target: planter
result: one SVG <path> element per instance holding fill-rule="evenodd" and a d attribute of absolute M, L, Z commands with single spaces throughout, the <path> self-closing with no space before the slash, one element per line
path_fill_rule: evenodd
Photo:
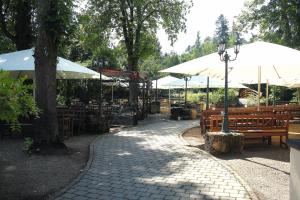
<path fill-rule="evenodd" d="M 160 113 L 160 102 L 151 102 L 150 108 L 150 112 L 151 114 Z"/>
<path fill-rule="evenodd" d="M 244 135 L 241 133 L 233 133 L 213 132 L 207 132 L 205 135 L 205 149 L 210 153 L 214 155 L 230 153 L 239 153 L 243 150 L 244 144 Z"/>

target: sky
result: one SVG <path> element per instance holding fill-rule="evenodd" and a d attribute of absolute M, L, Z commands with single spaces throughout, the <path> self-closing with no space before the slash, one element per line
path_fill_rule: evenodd
<path fill-rule="evenodd" d="M 232 25 L 234 17 L 240 13 L 244 6 L 245 0 L 193 0 L 194 5 L 191 9 L 189 14 L 186 16 L 187 20 L 186 25 L 186 33 L 179 33 L 177 42 L 172 47 L 164 30 L 158 30 L 157 35 L 162 48 L 162 52 L 166 53 L 175 52 L 179 54 L 183 53 L 189 45 L 193 45 L 196 39 L 197 31 L 200 31 L 201 40 L 203 40 L 208 36 L 213 36 L 216 28 L 215 23 L 219 15 L 222 14 L 228 19 L 230 27 Z"/>

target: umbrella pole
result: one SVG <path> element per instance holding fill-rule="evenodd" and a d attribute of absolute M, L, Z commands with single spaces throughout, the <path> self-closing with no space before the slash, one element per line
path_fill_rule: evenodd
<path fill-rule="evenodd" d="M 102 122 L 102 114 L 103 112 L 102 107 L 102 103 L 103 99 L 102 94 L 103 91 L 101 90 L 103 90 L 102 85 L 102 70 L 100 67 L 100 87 L 99 102 L 99 111 L 98 122 L 99 124 L 101 120 Z"/>
<path fill-rule="evenodd" d="M 210 109 L 209 108 L 209 75 L 207 78 L 207 82 L 206 95 L 206 110 Z"/>
<path fill-rule="evenodd" d="M 171 97 L 170 90 L 170 86 L 169 89 L 169 108 L 171 104 Z"/>
<path fill-rule="evenodd" d="M 111 96 L 112 94 L 111 98 L 112 104 L 114 100 L 114 81 L 112 84 L 112 92 Z"/>
<path fill-rule="evenodd" d="M 274 84 L 273 89 L 273 106 L 275 106 L 275 99 L 276 101 L 275 97 L 276 91 L 275 93 L 276 89 L 276 86 Z"/>
<path fill-rule="evenodd" d="M 259 112 L 260 108 L 260 100 L 261 86 L 261 68 L 259 65 L 258 70 L 258 89 L 257 102 L 258 100 L 257 105 L 258 106 L 257 109 Z"/>
<path fill-rule="evenodd" d="M 269 104 L 269 83 L 267 79 L 266 84 L 266 106 L 270 105 Z"/>
<path fill-rule="evenodd" d="M 155 101 L 159 100 L 158 99 L 158 93 L 157 82 L 157 78 L 156 81 L 156 88 L 155 97 Z"/>
<path fill-rule="evenodd" d="M 187 102 L 187 82 L 188 80 L 186 76 L 185 81 L 185 106 Z"/>

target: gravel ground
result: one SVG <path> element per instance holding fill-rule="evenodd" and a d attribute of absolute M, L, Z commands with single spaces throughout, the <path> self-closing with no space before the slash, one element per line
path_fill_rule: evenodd
<path fill-rule="evenodd" d="M 97 136 L 93 135 L 82 135 L 73 137 L 65 141 L 65 143 L 69 148 L 65 151 L 48 155 L 32 155 L 30 156 L 22 151 L 23 140 L 19 138 L 6 138 L 0 141 L 0 200 L 40 200 L 47 199 L 50 195 L 64 187 L 75 178 L 85 166 L 88 158 L 89 148 L 88 149 L 90 142 Z"/>
<path fill-rule="evenodd" d="M 289 150 L 285 149 L 279 147 L 276 140 L 272 146 L 259 142 L 259 141 L 254 143 L 253 142 L 246 144 L 245 148 L 242 154 L 225 155 L 217 157 L 224 163 L 229 166 L 239 174 L 249 185 L 257 195 L 260 199 L 277 200 L 289 200 L 289 170 L 290 166 L 289 159 Z M 192 128 L 186 132 L 183 136 L 186 141 L 192 146 L 197 147 L 203 149 L 204 140 L 200 134 L 200 128 Z"/>

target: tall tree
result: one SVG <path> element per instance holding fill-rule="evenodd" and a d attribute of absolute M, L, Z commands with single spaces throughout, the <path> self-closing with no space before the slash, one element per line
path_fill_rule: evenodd
<path fill-rule="evenodd" d="M 56 72 L 58 48 L 62 37 L 71 18 L 71 14 L 72 0 L 37 0 L 37 24 L 38 22 L 37 39 L 34 56 L 35 58 L 35 66 L 36 88 L 36 100 L 38 108 L 42 110 L 39 118 L 36 122 L 36 133 L 35 142 L 38 144 L 44 143 L 49 144 L 53 144 L 61 141 L 62 138 L 58 136 L 58 129 L 56 107 Z"/>
<path fill-rule="evenodd" d="M 34 8 L 35 8 L 34 4 L 34 0 L 18 0 L 14 1 L 6 0 L 0 0 L 0 32 L 13 43 L 15 44 L 17 50 L 22 50 L 30 48 L 33 46 L 33 28 Z"/>
<path fill-rule="evenodd" d="M 190 4 L 180 0 L 109 0 L 111 1 L 103 0 L 89 0 L 90 10 L 94 17 L 98 19 L 100 28 L 101 26 L 106 33 L 112 35 L 122 40 L 125 44 L 127 56 L 127 64 L 126 69 L 129 71 L 138 71 L 138 65 L 141 54 L 141 46 L 143 35 L 148 34 L 155 34 L 158 27 L 160 26 L 164 28 L 172 43 L 176 40 L 178 32 L 185 29 L 185 16 L 189 9 Z M 130 85 L 130 96 L 129 101 L 132 107 L 136 107 L 138 88 L 137 82 L 131 80 Z"/>
<path fill-rule="evenodd" d="M 300 48 L 300 0 L 252 0 L 247 3 L 244 10 L 238 18 L 238 26 L 240 31 L 247 32 L 254 29 L 254 30 L 258 31 L 258 37 L 268 41 L 285 45 L 295 48 Z"/>
<path fill-rule="evenodd" d="M 222 13 L 218 18 L 216 22 L 216 29 L 215 36 L 218 40 L 220 42 L 225 42 L 223 43 L 227 44 L 229 40 L 229 32 L 228 21 Z"/>

